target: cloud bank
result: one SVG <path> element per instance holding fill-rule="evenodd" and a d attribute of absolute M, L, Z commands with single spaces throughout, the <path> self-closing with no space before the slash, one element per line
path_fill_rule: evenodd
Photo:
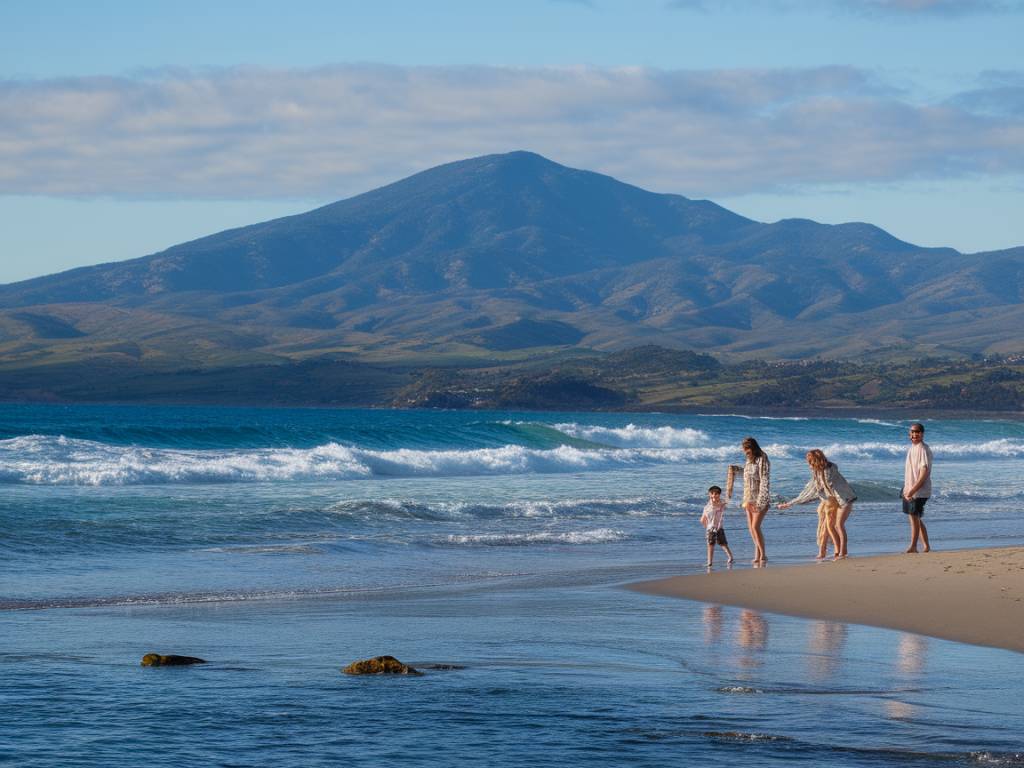
<path fill-rule="evenodd" d="M 564 164 L 599 170 L 652 189 L 698 196 L 721 196 L 833 183 L 884 182 L 1024 173 L 1024 77 L 1019 73 L 992 73 L 971 90 L 939 103 L 919 103 L 862 70 L 839 67 L 792 70 L 663 71 L 646 69 L 345 66 L 301 71 L 246 69 L 156 72 L 136 77 L 0 81 L 0 193 L 131 198 L 337 198 L 360 192 L 439 163 L 487 153 L 529 148 Z"/>

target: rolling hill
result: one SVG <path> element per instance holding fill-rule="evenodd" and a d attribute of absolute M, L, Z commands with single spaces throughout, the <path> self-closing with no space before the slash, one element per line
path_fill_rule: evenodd
<path fill-rule="evenodd" d="M 453 162 L 307 213 L 229 230 L 130 261 L 103 264 L 0 286 L 0 370 L 45 378 L 47 370 L 73 371 L 83 364 L 124 375 L 255 368 L 307 361 L 337 360 L 351 366 L 484 365 L 587 350 L 616 351 L 647 344 L 714 352 L 724 359 L 997 354 L 1024 351 L 1024 248 L 977 254 L 912 246 L 867 223 L 828 225 L 797 219 L 759 224 L 708 201 L 653 193 L 599 174 L 568 168 L 526 151 Z"/>

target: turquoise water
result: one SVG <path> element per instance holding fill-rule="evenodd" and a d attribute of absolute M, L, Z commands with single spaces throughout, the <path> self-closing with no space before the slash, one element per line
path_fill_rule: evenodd
<path fill-rule="evenodd" d="M 704 544 L 697 519 L 707 484 L 723 482 L 725 465 L 740 462 L 739 440 L 755 435 L 771 456 L 775 494 L 794 496 L 807 478 L 802 452 L 820 446 L 837 462 L 861 496 L 848 527 L 853 555 L 899 551 L 908 533 L 897 502 L 907 421 L 832 419 L 757 419 L 735 416 L 410 412 L 112 407 L 0 406 L 0 760 L 19 765 L 549 765 L 636 765 L 823 762 L 850 766 L 1022 764 L 1021 655 L 878 629 L 810 621 L 633 594 L 620 586 L 631 581 L 702 570 Z M 1024 424 L 1007 421 L 931 421 L 926 437 L 936 456 L 935 492 L 925 515 L 934 545 L 944 548 L 1022 543 Z M 770 512 L 765 528 L 772 563 L 807 562 L 815 551 L 813 506 Z M 356 658 L 385 653 L 417 665 L 455 664 L 419 678 L 347 678 L 338 669 Z M 211 663 L 185 669 L 143 669 L 137 661 L 149 651 L 200 655 Z M 733 509 L 725 520 L 738 559 L 750 559 L 750 540 Z"/>

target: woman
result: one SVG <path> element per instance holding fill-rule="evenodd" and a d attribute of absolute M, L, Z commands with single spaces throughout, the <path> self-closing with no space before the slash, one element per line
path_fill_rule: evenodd
<path fill-rule="evenodd" d="M 761 530 L 761 525 L 770 505 L 770 463 L 767 456 L 753 437 L 746 437 L 741 444 L 746 457 L 746 464 L 742 467 L 730 465 L 727 482 L 728 493 L 731 497 L 733 479 L 736 473 L 743 473 L 743 494 L 742 505 L 747 515 L 748 528 L 755 548 L 755 556 L 751 563 L 758 564 L 767 562 L 764 536 Z"/>
<path fill-rule="evenodd" d="M 786 509 L 795 504 L 803 504 L 819 499 L 818 559 L 825 559 L 827 539 L 832 538 L 835 561 L 847 557 L 847 536 L 845 524 L 852 511 L 852 504 L 857 498 L 852 489 L 835 464 L 829 461 L 821 449 L 814 449 L 806 453 L 806 459 L 811 471 L 811 478 L 801 493 L 791 501 L 779 505 L 779 509 Z"/>

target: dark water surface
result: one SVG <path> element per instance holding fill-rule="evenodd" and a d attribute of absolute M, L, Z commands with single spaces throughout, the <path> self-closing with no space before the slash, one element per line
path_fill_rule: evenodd
<path fill-rule="evenodd" d="M 772 457 L 774 491 L 792 497 L 806 480 L 803 450 L 821 446 L 841 467 L 861 496 L 849 525 L 853 555 L 898 551 L 908 532 L 896 504 L 907 423 L 888 420 L 806 419 L 594 414 L 486 414 L 292 410 L 2 406 L 0 410 L 0 761 L 19 766 L 508 765 L 830 764 L 843 766 L 1024 765 L 1022 655 L 884 630 L 783 617 L 626 592 L 624 582 L 701 570 L 704 552 L 698 516 L 706 485 L 724 480 L 724 465 L 739 461 L 738 440 L 756 435 Z M 944 548 L 1022 543 L 1024 425 L 1010 422 L 929 422 L 936 459 L 935 494 L 926 516 L 935 545 Z M 772 563 L 806 562 L 815 549 L 813 506 L 769 513 L 765 526 Z M 339 673 L 348 662 L 386 652 L 414 665 L 455 664 L 464 669 L 428 670 L 419 678 L 350 678 Z M 202 656 L 211 663 L 191 668 L 142 669 L 139 658 L 150 651 Z M 749 558 L 750 544 L 733 509 L 725 518 L 738 559 Z"/>

